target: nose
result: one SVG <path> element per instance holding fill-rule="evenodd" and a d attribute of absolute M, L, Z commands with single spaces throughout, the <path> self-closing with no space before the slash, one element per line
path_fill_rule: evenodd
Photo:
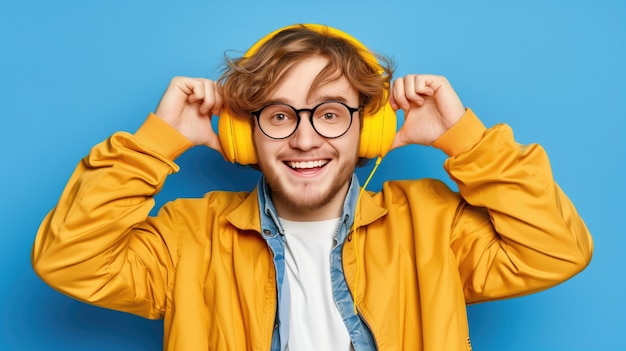
<path fill-rule="evenodd" d="M 320 146 L 323 142 L 324 138 L 317 133 L 313 127 L 311 123 L 310 116 L 308 112 L 306 113 L 301 113 L 300 122 L 296 130 L 289 139 L 289 143 L 291 147 L 295 149 L 299 149 L 304 151 L 316 148 Z"/>

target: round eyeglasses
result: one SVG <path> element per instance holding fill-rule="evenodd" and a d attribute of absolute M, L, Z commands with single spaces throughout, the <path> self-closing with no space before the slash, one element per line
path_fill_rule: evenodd
<path fill-rule="evenodd" d="M 338 138 L 347 132 L 351 125 L 352 121 L 353 113 L 359 111 L 359 109 L 350 107 L 344 103 L 339 101 L 327 101 L 321 103 L 310 109 L 296 109 L 289 105 L 281 103 L 273 103 L 251 113 L 257 120 L 260 130 L 268 137 L 274 139 L 284 139 L 294 134 L 300 123 L 301 119 L 301 112 L 308 112 L 310 121 L 313 128 L 318 134 L 326 138 Z"/>

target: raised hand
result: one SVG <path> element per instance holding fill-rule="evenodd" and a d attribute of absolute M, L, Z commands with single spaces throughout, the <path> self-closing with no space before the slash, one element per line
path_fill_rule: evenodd
<path fill-rule="evenodd" d="M 222 151 L 218 136 L 213 129 L 211 123 L 212 116 L 219 115 L 222 109 L 223 100 L 217 88 L 217 83 L 209 79 L 182 77 L 175 77 L 171 81 L 156 110 L 155 114 L 181 133 L 195 145 L 205 145 L 214 149 L 221 153 Z"/>
<path fill-rule="evenodd" d="M 402 109 L 405 115 L 405 121 L 396 135 L 392 145 L 392 149 L 411 144 L 430 145 L 461 118 L 465 111 L 464 107 L 460 99 L 446 78 L 441 76 L 431 75 L 421 75 L 411 74 L 395 80 L 391 89 L 390 98 L 391 105 L 395 110 Z"/>

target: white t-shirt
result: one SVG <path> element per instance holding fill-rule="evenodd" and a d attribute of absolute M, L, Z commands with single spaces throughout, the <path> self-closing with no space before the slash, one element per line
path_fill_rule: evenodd
<path fill-rule="evenodd" d="M 292 351 L 315 350 L 340 350 L 347 351 L 351 349 L 349 334 L 337 309 L 333 298 L 330 273 L 330 255 L 334 242 L 334 236 L 339 223 L 339 219 L 310 222 L 293 222 L 281 218 L 280 220 L 285 231 L 285 253 L 286 273 L 289 284 L 290 296 L 290 329 L 287 349 Z"/>

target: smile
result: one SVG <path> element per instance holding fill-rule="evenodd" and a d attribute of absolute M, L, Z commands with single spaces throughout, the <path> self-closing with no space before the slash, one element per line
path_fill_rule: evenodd
<path fill-rule="evenodd" d="M 307 169 L 320 168 L 326 165 L 329 161 L 330 160 L 316 160 L 314 161 L 289 161 L 285 163 L 291 168 L 294 169 Z"/>

